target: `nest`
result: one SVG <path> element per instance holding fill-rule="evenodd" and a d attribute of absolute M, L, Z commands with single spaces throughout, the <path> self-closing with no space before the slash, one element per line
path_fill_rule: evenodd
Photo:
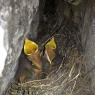
<path fill-rule="evenodd" d="M 14 81 L 10 83 L 6 92 L 6 95 L 88 95 L 88 93 L 92 93 L 90 91 L 89 83 L 90 78 L 85 75 L 87 71 L 86 70 L 86 63 L 87 65 L 86 59 L 84 54 L 79 52 L 77 48 L 73 47 L 62 47 L 65 46 L 67 40 L 63 40 L 66 41 L 63 44 L 63 45 L 59 45 L 59 50 L 60 54 L 64 54 L 62 56 L 61 64 L 58 66 L 52 67 L 52 69 L 45 79 L 29 81 L 24 83 L 19 83 L 15 81 Z M 60 43 L 62 44 L 62 37 L 63 39 L 65 38 L 61 35 L 57 34 L 55 36 L 59 44 L 59 41 L 61 41 Z M 59 61 L 60 60 L 55 60 L 55 62 Z"/>

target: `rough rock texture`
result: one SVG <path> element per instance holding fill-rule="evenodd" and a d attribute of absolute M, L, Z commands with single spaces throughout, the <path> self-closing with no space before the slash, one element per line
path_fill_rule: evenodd
<path fill-rule="evenodd" d="M 0 95 L 1 95 L 2 91 L 6 88 L 7 85 L 11 80 L 14 76 L 17 68 L 18 58 L 20 54 L 22 49 L 23 43 L 24 38 L 30 30 L 30 26 L 32 21 L 34 17 L 32 16 L 36 15 L 37 11 L 37 8 L 39 4 L 39 1 L 37 0 L 28 1 L 26 0 L 7 0 L 9 1 L 4 0 L 3 1 L 0 1 L 1 2 L 2 2 L 2 7 L 1 11 L 3 11 L 3 13 L 7 11 L 8 11 L 9 15 L 8 15 L 6 20 L 7 24 L 6 26 L 7 30 L 6 29 L 6 34 L 8 38 L 7 40 L 6 38 L 4 39 L 9 41 L 7 42 L 8 46 L 8 53 L 6 61 L 2 79 L 0 81 Z M 35 31 L 34 33 L 36 33 Z M 35 24 L 35 21 L 34 22 Z M 36 28 L 36 25 L 35 26 Z"/>

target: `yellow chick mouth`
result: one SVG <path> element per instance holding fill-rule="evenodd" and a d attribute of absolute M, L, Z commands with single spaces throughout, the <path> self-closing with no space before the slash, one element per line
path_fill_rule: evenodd
<path fill-rule="evenodd" d="M 27 55 L 30 55 L 34 53 L 38 50 L 38 45 L 34 42 L 28 39 L 25 39 L 24 49 L 24 53 Z"/>
<path fill-rule="evenodd" d="M 56 49 L 56 45 L 54 37 L 45 45 L 45 48 L 49 48 Z"/>

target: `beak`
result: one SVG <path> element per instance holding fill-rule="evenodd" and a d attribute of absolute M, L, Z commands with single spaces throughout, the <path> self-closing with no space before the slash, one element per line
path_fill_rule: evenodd
<path fill-rule="evenodd" d="M 40 54 L 38 49 L 38 45 L 34 42 L 28 39 L 25 40 L 24 48 L 24 52 L 27 56 L 30 61 L 32 61 L 33 64 L 36 68 L 41 70 L 42 68 L 42 64 Z"/>
<path fill-rule="evenodd" d="M 34 53 L 38 50 L 38 45 L 34 42 L 28 39 L 25 40 L 24 48 L 24 52 L 26 55 L 30 55 Z"/>
<path fill-rule="evenodd" d="M 55 57 L 56 44 L 54 38 L 54 37 L 48 42 L 47 43 L 45 46 L 45 53 L 46 57 L 50 64 L 52 63 L 52 62 Z"/>

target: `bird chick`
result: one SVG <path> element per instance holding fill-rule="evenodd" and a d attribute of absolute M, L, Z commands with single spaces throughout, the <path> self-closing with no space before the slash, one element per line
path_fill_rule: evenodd
<path fill-rule="evenodd" d="M 38 45 L 34 42 L 28 39 L 25 40 L 24 48 L 24 52 L 27 56 L 27 57 L 32 63 L 32 64 L 34 67 L 35 76 L 38 77 L 40 74 L 42 69 L 42 65 L 40 53 L 38 47 Z"/>
<path fill-rule="evenodd" d="M 45 48 L 45 54 L 47 59 L 50 64 L 51 64 L 53 60 L 55 57 L 56 44 L 54 38 L 54 36 L 50 41 L 46 43 Z"/>

